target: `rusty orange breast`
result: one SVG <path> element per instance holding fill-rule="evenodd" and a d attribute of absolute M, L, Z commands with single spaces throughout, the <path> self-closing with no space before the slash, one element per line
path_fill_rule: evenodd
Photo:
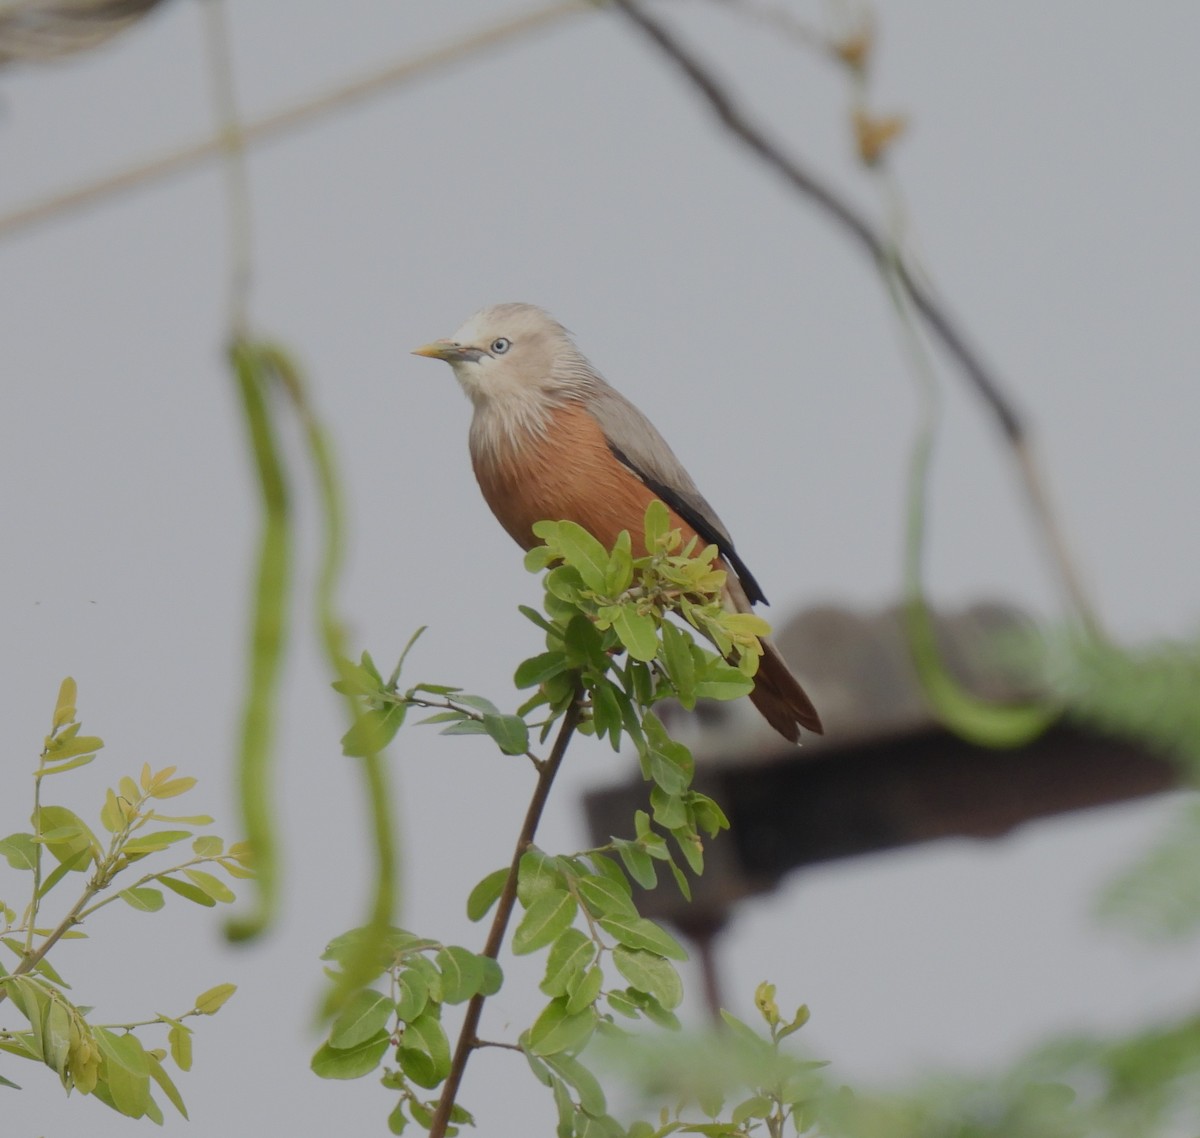
<path fill-rule="evenodd" d="M 539 544 L 531 529 L 538 520 L 572 520 L 584 528 L 610 549 L 621 530 L 630 530 L 634 556 L 644 555 L 643 526 L 645 509 L 656 496 L 642 481 L 615 458 L 596 419 L 577 401 L 553 410 L 544 437 L 531 432 L 512 440 L 498 455 L 472 454 L 473 465 L 483 496 L 504 528 L 524 550 Z M 695 531 L 672 510 L 671 527 L 681 529 L 686 541 Z"/>

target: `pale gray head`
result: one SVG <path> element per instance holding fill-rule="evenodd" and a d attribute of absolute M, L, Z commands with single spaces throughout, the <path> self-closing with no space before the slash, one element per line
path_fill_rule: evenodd
<path fill-rule="evenodd" d="M 451 365 L 459 382 L 477 408 L 485 404 L 557 402 L 586 392 L 601 380 L 575 346 L 566 329 L 543 309 L 525 303 L 506 303 L 485 308 L 471 316 L 449 339 L 434 341 L 415 350 L 414 354 L 445 360 Z"/>

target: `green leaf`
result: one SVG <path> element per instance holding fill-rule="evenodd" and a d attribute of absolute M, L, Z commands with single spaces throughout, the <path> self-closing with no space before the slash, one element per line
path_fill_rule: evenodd
<path fill-rule="evenodd" d="M 36 864 L 36 844 L 33 835 L 29 833 L 19 832 L 10 835 L 0 841 L 0 855 L 4 856 L 12 868 L 20 870 L 33 870 Z"/>
<path fill-rule="evenodd" d="M 549 996 L 565 995 L 577 977 L 590 967 L 596 958 L 596 946 L 588 935 L 576 928 L 567 928 L 554 942 L 548 954 L 545 976 L 540 986 L 542 991 Z"/>
<path fill-rule="evenodd" d="M 512 950 L 515 955 L 527 954 L 549 944 L 571 925 L 577 912 L 576 899 L 564 889 L 556 889 L 542 895 L 529 907 L 515 930 L 512 940 Z"/>
<path fill-rule="evenodd" d="M 645 917 L 600 917 L 597 923 L 619 942 L 629 948 L 646 950 L 673 959 L 684 961 L 688 959 L 688 954 L 674 937 Z"/>
<path fill-rule="evenodd" d="M 658 784 L 651 789 L 650 800 L 655 822 L 672 832 L 688 824 L 688 814 L 686 804 L 680 795 L 681 791 L 677 790 L 673 792 L 666 790 L 656 777 Z M 660 763 L 655 773 L 662 776 L 664 771 L 677 769 Z"/>
<path fill-rule="evenodd" d="M 121 848 L 126 855 L 137 853 L 149 853 L 168 848 L 172 844 L 188 839 L 193 836 L 191 831 L 174 830 L 164 830 L 151 833 L 144 833 L 136 835 L 123 844 Z"/>
<path fill-rule="evenodd" d="M 497 744 L 503 753 L 510 755 L 520 755 L 528 751 L 529 747 L 528 727 L 522 719 L 514 715 L 503 715 L 485 714 L 483 718 L 483 727 Z"/>
<path fill-rule="evenodd" d="M 235 900 L 235 896 L 228 886 L 213 875 L 194 868 L 186 868 L 182 871 L 194 885 L 215 901 L 219 902 L 228 903 Z"/>
<path fill-rule="evenodd" d="M 579 1097 L 579 1106 L 589 1115 L 602 1115 L 607 1109 L 605 1096 L 599 1083 L 589 1070 L 575 1057 L 561 1053 L 546 1056 L 545 1062 L 567 1083 L 574 1088 Z"/>
<path fill-rule="evenodd" d="M 197 904 L 207 907 L 215 907 L 216 901 L 191 883 L 178 880 L 165 875 L 158 875 L 155 879 L 167 888 L 179 895 Z"/>
<path fill-rule="evenodd" d="M 171 1025 L 168 1035 L 168 1044 L 172 1058 L 181 1071 L 187 1071 L 191 1069 L 192 1063 L 192 1030 L 180 1023 L 176 1022 Z"/>
<path fill-rule="evenodd" d="M 366 757 L 379 754 L 390 743 L 403 723 L 407 710 L 407 704 L 396 703 L 380 708 L 372 708 L 361 712 L 341 740 L 343 755 L 350 757 Z"/>
<path fill-rule="evenodd" d="M 447 736 L 468 735 L 487 735 L 487 730 L 481 721 L 473 718 L 463 718 L 443 729 L 439 734 Z"/>
<path fill-rule="evenodd" d="M 630 533 L 624 529 L 618 536 L 606 568 L 603 592 L 610 597 L 616 597 L 630 587 L 633 577 L 633 564 Z"/>
<path fill-rule="evenodd" d="M 52 729 L 57 731 L 61 727 L 74 721 L 76 717 L 77 685 L 73 678 L 68 676 L 62 680 L 57 698 L 53 716 Z"/>
<path fill-rule="evenodd" d="M 224 851 L 224 841 L 218 836 L 209 836 L 197 837 L 193 843 L 193 852 L 198 857 L 215 857 L 221 855 Z"/>
<path fill-rule="evenodd" d="M 719 658 L 714 658 L 697 681 L 694 690 L 696 697 L 723 701 L 735 699 L 749 694 L 754 685 L 753 679 Z"/>
<path fill-rule="evenodd" d="M 380 1032 L 385 1032 L 389 1019 L 396 1012 L 394 1003 L 378 991 L 365 989 L 354 994 L 333 1021 L 328 1041 L 331 1047 L 340 1050 L 352 1049 L 377 1038 Z"/>
<path fill-rule="evenodd" d="M 455 696 L 456 701 L 484 714 L 497 715 L 502 714 L 493 702 L 484 697 L 467 694 L 460 694 Z"/>
<path fill-rule="evenodd" d="M 156 1056 L 147 1051 L 146 1058 L 150 1076 L 160 1088 L 181 1116 L 186 1120 L 188 1116 L 185 1106 L 179 1091 Z"/>
<path fill-rule="evenodd" d="M 738 1104 L 733 1108 L 731 1118 L 735 1126 L 740 1126 L 751 1118 L 766 1119 L 774 1108 L 770 1099 L 762 1095 L 756 1095 Z"/>
<path fill-rule="evenodd" d="M 150 912 L 157 911 L 162 908 L 165 902 L 161 891 L 147 886 L 136 886 L 121 891 L 118 895 L 132 907 L 141 911 Z"/>
<path fill-rule="evenodd" d="M 428 1002 L 429 996 L 428 984 L 422 973 L 410 967 L 401 971 L 397 979 L 397 994 L 396 1007 L 399 1018 L 407 1023 L 417 1019 L 423 1012 Z"/>
<path fill-rule="evenodd" d="M 401 1135 L 404 1131 L 407 1125 L 408 1120 L 404 1112 L 407 1099 L 401 1099 L 388 1115 L 387 1122 L 389 1132 L 393 1135 Z"/>
<path fill-rule="evenodd" d="M 231 997 L 237 991 L 237 986 L 231 983 L 223 983 L 210 988 L 198 996 L 194 1004 L 194 1009 L 201 1014 L 208 1015 L 214 1015 Z"/>
<path fill-rule="evenodd" d="M 619 944 L 613 951 L 613 962 L 617 969 L 633 988 L 651 995 L 668 1011 L 680 1006 L 683 996 L 683 986 L 680 977 L 672 964 L 657 953 L 631 949 Z"/>
<path fill-rule="evenodd" d="M 142 1118 L 152 1107 L 150 1092 L 149 1067 L 145 1053 L 140 1043 L 132 1033 L 117 1034 L 107 1028 L 95 1028 L 94 1037 L 101 1052 L 101 1081 L 96 1090 L 103 1086 L 112 1106 L 119 1112 L 131 1118 Z"/>
<path fill-rule="evenodd" d="M 482 973 L 478 991 L 480 995 L 491 996 L 499 992 L 503 984 L 503 970 L 497 961 L 488 957 L 480 955 L 476 958 L 480 964 Z"/>
<path fill-rule="evenodd" d="M 609 681 L 598 676 L 589 686 L 592 699 L 592 707 L 593 721 L 597 735 L 603 738 L 607 733 L 614 750 L 619 749 L 624 718 L 622 702 L 627 700 L 626 696 Z"/>
<path fill-rule="evenodd" d="M 433 1014 L 427 1013 L 405 1027 L 398 1053 L 400 1065 L 407 1077 L 420 1086 L 430 1089 L 440 1084 L 450 1072 L 451 1058 L 449 1041 L 439 1020 Z"/>
<path fill-rule="evenodd" d="M 612 626 L 621 642 L 632 657 L 637 660 L 648 662 L 656 657 L 659 645 L 654 619 L 650 616 L 637 613 L 632 605 L 626 604 L 616 608 L 611 618 Z"/>
<path fill-rule="evenodd" d="M 613 990 L 606 993 L 606 999 L 610 1007 L 615 1011 L 628 1018 L 635 1019 L 639 1017 L 639 1006 L 623 992 L 619 990 Z"/>
<path fill-rule="evenodd" d="M 645 549 L 652 554 L 670 531 L 670 515 L 667 507 L 659 500 L 655 499 L 649 503 L 645 514 L 644 527 Z"/>
<path fill-rule="evenodd" d="M 694 708 L 696 700 L 696 685 L 695 664 L 691 650 L 691 638 L 669 621 L 663 621 L 661 628 L 663 651 L 663 659 L 681 705 L 688 710 Z"/>
<path fill-rule="evenodd" d="M 473 888 L 467 899 L 467 915 L 471 921 L 476 922 L 482 919 L 490 910 L 502 893 L 510 871 L 510 867 L 504 867 L 489 874 Z"/>
<path fill-rule="evenodd" d="M 84 847 L 62 861 L 43 881 L 38 891 L 39 899 L 49 893 L 68 872 L 86 869 L 91 863 L 93 852 L 89 847 Z"/>
<path fill-rule="evenodd" d="M 96 758 L 95 753 L 87 753 L 64 762 L 58 762 L 54 767 L 46 767 L 39 771 L 37 777 L 45 777 L 62 773 L 88 765 Z M 48 761 L 53 757 L 47 756 Z"/>
<path fill-rule="evenodd" d="M 566 1011 L 567 1001 L 565 997 L 556 997 L 543 1010 L 528 1032 L 529 1048 L 534 1055 L 547 1056 L 582 1047 L 595 1028 L 596 1016 L 591 1007 L 572 1015 Z"/>
<path fill-rule="evenodd" d="M 523 854 L 518 864 L 518 898 L 524 908 L 529 908 L 536 899 L 547 892 L 563 889 L 563 877 L 560 865 L 557 859 L 532 846 Z"/>
<path fill-rule="evenodd" d="M 451 1005 L 465 1002 L 477 993 L 483 980 L 483 968 L 480 957 L 460 946 L 447 946 L 436 954 L 436 963 L 442 975 L 443 1001 Z"/>
<path fill-rule="evenodd" d="M 518 667 L 514 675 L 515 686 L 520 690 L 537 686 L 566 670 L 567 664 L 566 657 L 562 651 L 549 651 L 523 661 Z"/>
<path fill-rule="evenodd" d="M 418 956 L 411 959 L 409 963 L 409 969 L 421 975 L 426 984 L 428 1001 L 432 1004 L 440 1005 L 443 999 L 442 976 L 435 964 L 425 956 Z"/>
<path fill-rule="evenodd" d="M 566 1010 L 568 1015 L 577 1014 L 592 1005 L 599 995 L 603 985 L 603 972 L 599 966 L 592 966 L 568 986 Z"/>
<path fill-rule="evenodd" d="M 567 564 L 577 570 L 586 588 L 596 593 L 604 594 L 609 556 L 603 545 L 584 528 L 571 521 L 560 521 L 554 541 L 547 543 L 559 553 Z"/>
<path fill-rule="evenodd" d="M 644 889 L 652 889 L 657 884 L 657 875 L 651 857 L 637 844 L 624 839 L 614 839 L 613 844 L 629 875 Z"/>
<path fill-rule="evenodd" d="M 343 1049 L 333 1047 L 330 1043 L 323 1044 L 314 1055 L 310 1065 L 313 1072 L 320 1077 L 330 1079 L 352 1079 L 365 1076 L 376 1069 L 390 1045 L 390 1037 L 386 1031 L 381 1032 L 351 1048 Z"/>
<path fill-rule="evenodd" d="M 622 888 L 609 878 L 590 875 L 578 877 L 576 887 L 582 900 L 590 913 L 594 916 L 627 916 L 636 917 L 638 913 L 628 888 Z"/>
<path fill-rule="evenodd" d="M 83 851 L 88 851 L 88 860 L 98 860 L 102 855 L 99 844 L 86 824 L 77 815 L 64 807 L 51 805 L 40 807 L 38 817 L 34 822 L 35 832 L 41 835 L 41 840 L 59 863 L 70 860 Z M 87 866 L 87 861 L 76 862 L 78 871 L 83 872 Z"/>

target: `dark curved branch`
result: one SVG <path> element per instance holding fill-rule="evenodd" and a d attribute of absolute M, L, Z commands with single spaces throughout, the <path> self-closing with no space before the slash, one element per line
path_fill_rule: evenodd
<path fill-rule="evenodd" d="M 607 5 L 624 17 L 684 74 L 728 132 L 795 189 L 827 212 L 886 273 L 893 274 L 930 330 L 957 365 L 990 412 L 1013 451 L 1037 526 L 1076 615 L 1091 631 L 1098 631 L 1098 623 L 1054 512 L 1044 480 L 1030 446 L 1026 424 L 994 373 L 987 367 L 945 306 L 914 274 L 873 226 L 823 181 L 786 153 L 749 118 L 722 83 L 661 23 L 632 0 L 607 0 Z"/>

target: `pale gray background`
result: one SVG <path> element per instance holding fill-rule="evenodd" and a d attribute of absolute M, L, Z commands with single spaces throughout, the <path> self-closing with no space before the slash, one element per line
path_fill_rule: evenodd
<path fill-rule="evenodd" d="M 617 19 L 596 13 L 380 99 L 254 153 L 256 322 L 302 356 L 338 445 L 355 528 L 345 599 L 357 639 L 387 662 L 419 623 L 432 625 L 413 661 L 414 675 L 463 683 L 512 707 L 511 666 L 540 646 L 515 609 L 539 588 L 478 496 L 464 452 L 468 407 L 445 367 L 405 354 L 489 301 L 532 299 L 561 316 L 596 363 L 655 420 L 729 523 L 781 616 L 812 601 L 877 607 L 897 595 L 902 474 L 915 403 L 874 273 L 827 222 L 732 148 L 673 75 Z M 925 263 L 1036 422 L 1055 490 L 1107 622 L 1128 642 L 1195 632 L 1200 251 L 1195 4 L 981 3 L 879 3 L 878 104 L 915 120 L 896 156 Z M 103 786 L 148 760 L 202 776 L 192 800 L 234 831 L 229 763 L 242 677 L 246 586 L 257 517 L 230 380 L 222 367 L 227 267 L 221 175 L 211 167 L 10 239 L 0 246 L 4 513 L 1 833 L 26 826 L 28 780 L 62 675 L 78 677 L 82 719 L 109 747 L 71 788 L 70 803 L 93 814 Z M 1094 889 L 1148 841 L 1173 807 L 1163 800 L 1034 826 L 999 844 L 950 843 L 816 871 L 747 910 L 721 953 L 732 1005 L 746 1013 L 755 983 L 773 978 L 785 1003 L 810 1002 L 809 1044 L 845 1079 L 889 1084 L 934 1067 L 981 1071 L 1059 1029 L 1124 1029 L 1195 1006 L 1191 952 L 1149 949 L 1092 922 Z M 354 770 L 337 752 L 340 710 L 328 691 L 302 611 L 283 695 L 280 780 L 289 869 L 284 921 L 264 945 L 227 949 L 213 915 L 173 898 L 170 917 L 106 909 L 88 946 L 55 952 L 78 997 L 113 1019 L 181 1009 L 201 988 L 230 979 L 242 988 L 218 1018 L 198 1023 L 195 1072 L 179 1080 L 199 1134 L 382 1132 L 392 1097 L 373 1085 L 322 1082 L 307 1072 L 321 946 L 363 913 L 362 804 Z M 180 2 L 104 50 L 61 66 L 0 72 L 0 210 L 210 131 L 210 101 L 198 6 Z M 404 923 L 432 935 L 478 945 L 460 900 L 473 882 L 507 858 L 530 776 L 476 739 L 441 740 L 429 730 L 405 733 L 392 754 L 407 860 Z M 455 36 L 511 8 L 475 0 L 409 5 L 377 0 L 241 0 L 231 5 L 240 91 L 251 115 Z M 1057 602 L 990 424 L 955 385 L 936 473 L 929 585 L 941 605 L 995 594 L 1054 616 Z M 780 137 L 871 210 L 876 202 L 850 157 L 842 76 L 755 26 L 699 3 L 678 6 L 678 21 Z M 4 1065 L 28 1090 L 4 1093 L 0 1112 L 11 1135 L 125 1134 L 130 1124 L 93 1102 L 64 1099 L 49 1072 Z M 471 1065 L 463 1097 L 493 1136 L 550 1127 L 551 1106 L 512 1053 L 485 1053 Z M 577 795 L 626 771 L 605 747 L 580 745 L 572 754 L 542 834 L 550 849 L 584 844 Z M 515 978 L 487 1018 L 490 1035 L 516 1034 L 532 1006 Z"/>

